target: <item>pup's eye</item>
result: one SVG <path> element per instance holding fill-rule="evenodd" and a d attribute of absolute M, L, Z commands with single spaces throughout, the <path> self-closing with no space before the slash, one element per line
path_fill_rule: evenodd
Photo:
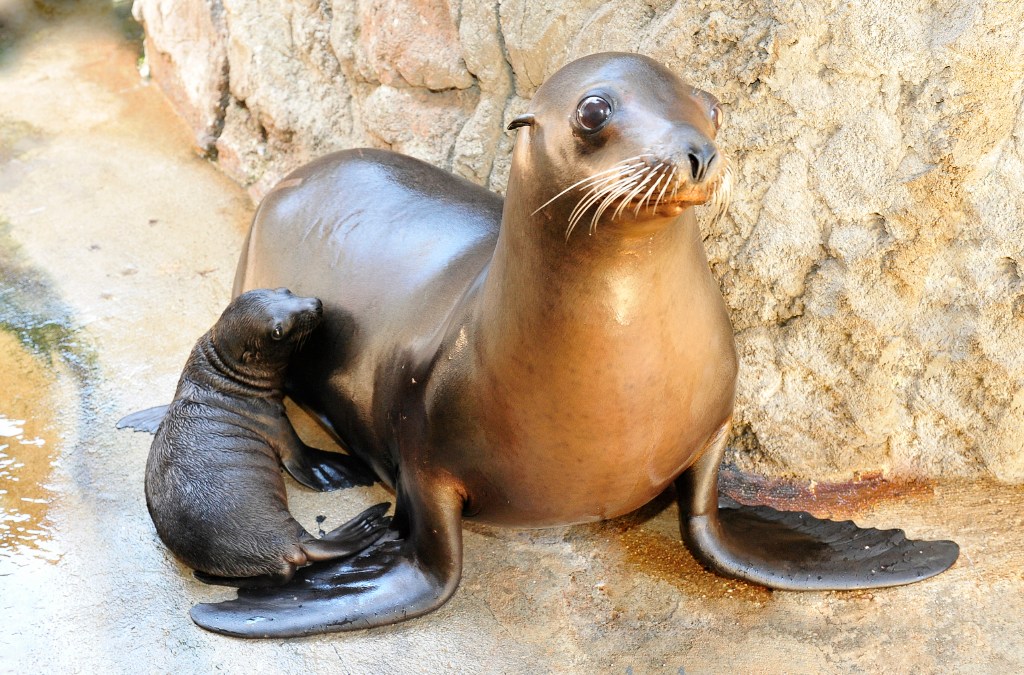
<path fill-rule="evenodd" d="M 277 340 L 282 339 L 283 335 L 283 331 L 281 325 L 276 325 L 271 334 L 272 339 Z"/>
<path fill-rule="evenodd" d="M 595 131 L 603 127 L 610 117 L 612 111 L 611 104 L 603 97 L 594 95 L 586 97 L 579 103 L 576 114 L 577 120 L 581 128 L 590 132 Z"/>
<path fill-rule="evenodd" d="M 724 121 L 724 112 L 719 105 L 715 105 L 711 111 L 711 119 L 717 132 L 720 129 Z"/>

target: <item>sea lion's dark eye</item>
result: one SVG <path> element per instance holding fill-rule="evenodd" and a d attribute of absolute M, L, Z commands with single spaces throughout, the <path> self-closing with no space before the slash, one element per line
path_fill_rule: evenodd
<path fill-rule="evenodd" d="M 273 330 L 271 334 L 272 339 L 278 340 L 282 339 L 283 335 L 283 331 L 281 325 L 276 325 Z"/>
<path fill-rule="evenodd" d="M 578 105 L 576 116 L 580 127 L 587 131 L 595 131 L 602 127 L 610 117 L 612 110 L 611 105 L 607 100 L 597 95 L 584 98 Z"/>
<path fill-rule="evenodd" d="M 720 129 L 724 120 L 724 112 L 720 106 L 716 104 L 712 107 L 711 112 L 711 119 L 714 125 L 716 131 Z"/>

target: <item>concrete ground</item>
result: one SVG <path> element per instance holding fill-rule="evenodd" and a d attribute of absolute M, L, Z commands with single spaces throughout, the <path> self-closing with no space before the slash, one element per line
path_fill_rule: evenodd
<path fill-rule="evenodd" d="M 423 618 L 371 631 L 289 640 L 243 641 L 203 632 L 186 614 L 193 604 L 231 594 L 196 582 L 161 546 L 146 512 L 142 487 L 149 437 L 112 428 L 124 413 L 169 400 L 185 355 L 227 302 L 235 261 L 252 209 L 244 192 L 191 152 L 189 135 L 155 87 L 138 76 L 138 45 L 125 38 L 121 22 L 88 12 L 44 21 L 10 42 L 0 64 L 0 385 L 0 672 L 481 672 L 1024 673 L 1024 495 L 1018 486 L 943 483 L 854 505 L 824 498 L 803 503 L 806 509 L 881 527 L 903 525 L 913 537 L 953 538 L 962 545 L 961 559 L 950 572 L 914 586 L 868 592 L 785 593 L 721 579 L 702 570 L 679 543 L 675 508 L 667 498 L 635 515 L 598 525 L 527 532 L 467 526 L 463 585 L 445 608 Z M 317 495 L 289 483 L 293 513 L 312 531 L 322 513 L 326 530 L 389 494 L 379 487 Z M 326 442 L 307 421 L 301 428 L 323 446 Z"/>

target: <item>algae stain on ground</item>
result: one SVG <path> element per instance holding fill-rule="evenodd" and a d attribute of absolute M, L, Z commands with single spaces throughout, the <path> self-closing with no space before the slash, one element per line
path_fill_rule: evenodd
<path fill-rule="evenodd" d="M 8 224 L 0 218 L 0 331 L 11 334 L 28 350 L 52 365 L 55 358 L 68 361 L 74 370 L 83 372 L 90 367 L 91 359 L 83 358 L 88 349 L 79 340 L 72 323 L 70 313 L 64 304 L 54 293 L 48 278 L 25 262 L 17 244 L 10 235 Z"/>

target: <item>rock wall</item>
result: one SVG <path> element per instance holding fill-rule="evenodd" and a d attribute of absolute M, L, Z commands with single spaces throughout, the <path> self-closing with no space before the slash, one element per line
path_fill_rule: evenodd
<path fill-rule="evenodd" d="M 866 473 L 910 477 L 969 476 L 1024 483 L 1024 3 L 1018 0 L 762 3 L 728 0 L 690 2 L 558 0 L 543 4 L 511 0 L 136 0 L 134 11 L 146 28 L 146 58 L 156 78 L 195 131 L 198 146 L 259 197 L 285 172 L 316 156 L 340 148 L 367 145 L 405 151 L 502 192 L 513 138 L 503 127 L 548 76 L 569 60 L 598 50 L 647 53 L 724 101 L 727 119 L 719 140 L 738 168 L 738 192 L 728 218 L 705 231 L 710 260 L 732 310 L 742 364 L 732 460 L 743 469 L 843 481 Z"/>

